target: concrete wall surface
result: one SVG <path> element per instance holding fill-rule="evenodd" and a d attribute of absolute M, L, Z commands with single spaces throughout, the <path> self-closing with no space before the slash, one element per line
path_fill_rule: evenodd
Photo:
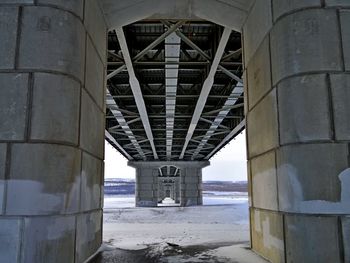
<path fill-rule="evenodd" d="M 102 223 L 101 190 L 103 179 L 105 91 L 106 45 L 107 27 L 98 2 L 93 0 L 35 0 L 0 0 L 0 174 L 0 263 L 83 262 L 99 249 L 102 239 Z"/>
<path fill-rule="evenodd" d="M 247 123 L 246 129 L 248 145 L 248 166 L 250 186 L 251 242 L 253 250 L 273 262 L 306 262 L 311 263 L 350 262 L 349 229 L 350 200 L 349 189 L 350 185 L 349 152 L 350 117 L 348 105 L 350 81 L 349 75 L 350 51 L 350 1 L 320 0 L 262 0 L 256 2 L 250 12 L 243 28 L 245 76 L 245 92 Z"/>

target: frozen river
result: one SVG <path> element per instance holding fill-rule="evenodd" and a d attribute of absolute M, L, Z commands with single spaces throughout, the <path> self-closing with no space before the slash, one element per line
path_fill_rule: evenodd
<path fill-rule="evenodd" d="M 204 192 L 203 199 L 203 205 L 228 205 L 233 204 L 247 203 L 248 199 L 247 193 L 243 192 Z M 135 207 L 135 195 L 105 195 L 104 203 L 104 207 L 105 211 L 111 209 L 126 208 L 130 208 Z"/>
<path fill-rule="evenodd" d="M 249 245 L 249 231 L 248 200 L 247 193 L 231 192 L 206 192 L 203 199 L 204 205 L 192 207 L 172 207 L 136 208 L 134 196 L 105 195 L 104 208 L 104 241 L 106 246 L 112 247 L 112 252 L 104 252 L 104 258 L 112 258 L 114 254 L 124 257 L 123 262 L 128 262 L 124 253 L 129 253 L 132 257 L 141 257 L 139 262 L 204 262 L 209 263 L 228 262 L 265 262 L 255 255 L 251 251 L 246 249 Z M 119 262 L 117 261 L 103 261 L 99 262 Z M 131 262 L 138 262 L 135 258 Z"/>

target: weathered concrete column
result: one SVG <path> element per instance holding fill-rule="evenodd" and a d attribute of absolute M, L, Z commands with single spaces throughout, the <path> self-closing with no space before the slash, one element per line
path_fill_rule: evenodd
<path fill-rule="evenodd" d="M 182 171 L 181 175 L 180 196 L 181 206 L 186 206 L 201 205 L 203 204 L 202 189 L 202 169 L 210 164 L 206 162 L 188 162 L 181 167 Z"/>
<path fill-rule="evenodd" d="M 136 205 L 138 207 L 156 207 L 158 203 L 158 172 L 157 168 L 152 168 L 136 167 L 136 185 L 135 189 Z"/>
<path fill-rule="evenodd" d="M 158 168 L 169 165 L 178 167 L 180 170 L 180 189 L 176 189 L 176 193 L 180 193 L 176 197 L 175 201 L 182 206 L 201 205 L 202 203 L 202 169 L 210 164 L 208 161 L 188 162 L 184 161 L 170 162 L 161 161 L 157 162 L 128 162 L 129 166 L 136 168 L 136 187 L 135 192 L 136 202 L 136 206 L 145 207 L 153 207 L 157 206 L 159 200 L 158 197 Z"/>
<path fill-rule="evenodd" d="M 243 28 L 245 69 L 248 157 L 251 203 L 251 233 L 253 250 L 274 262 L 306 262 L 311 263 L 350 262 L 350 171 L 349 167 L 350 113 L 349 105 L 350 95 L 350 5 L 349 1 L 318 0 L 302 1 L 276 0 L 260 0 L 255 3 Z"/>
<path fill-rule="evenodd" d="M 104 81 L 106 58 L 106 26 L 97 2 L 90 0 L 55 1 L 47 0 L 0 0 L 0 262 L 83 262 L 100 247 L 102 232 L 101 187 L 103 179 L 104 141 Z"/>
<path fill-rule="evenodd" d="M 158 198 L 157 201 L 158 203 L 162 201 L 165 197 L 164 187 L 163 180 L 160 180 L 162 179 L 158 177 L 157 182 L 158 180 L 158 186 L 157 190 L 158 192 L 158 196 L 157 194 Z"/>

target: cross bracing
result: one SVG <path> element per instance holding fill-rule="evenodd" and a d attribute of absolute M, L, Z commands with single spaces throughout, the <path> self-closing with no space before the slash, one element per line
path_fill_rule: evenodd
<path fill-rule="evenodd" d="M 110 31 L 108 38 L 108 70 L 107 83 L 109 104 L 115 104 L 114 108 L 107 105 L 106 112 L 106 129 L 116 142 L 112 145 L 128 159 L 153 161 L 158 159 L 162 161 L 193 160 L 203 160 L 211 157 L 244 129 L 244 120 L 242 74 L 241 34 L 205 21 L 150 21 L 146 20 Z"/>

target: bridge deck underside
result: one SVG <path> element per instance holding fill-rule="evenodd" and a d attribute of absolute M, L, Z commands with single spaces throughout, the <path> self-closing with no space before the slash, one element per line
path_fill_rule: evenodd
<path fill-rule="evenodd" d="M 215 24 L 205 21 L 142 21 L 123 28 L 128 49 L 132 62 L 132 66 L 141 89 L 141 95 L 147 110 L 146 114 L 152 130 L 147 133 L 144 124 L 144 120 L 140 113 L 140 108 L 135 101 L 133 85 L 130 81 L 130 68 L 125 67 L 124 59 L 126 50 L 121 47 L 119 36 L 115 31 L 110 31 L 108 39 L 108 73 L 107 90 L 106 129 L 114 139 L 109 136 L 107 140 L 129 160 L 152 161 L 158 158 L 163 161 L 176 160 L 205 160 L 211 157 L 240 132 L 244 129 L 243 88 L 241 79 L 242 73 L 241 34 L 236 32 L 230 32 L 228 40 L 224 43 L 220 43 L 224 37 L 224 28 Z M 169 29 L 180 38 L 180 55 L 172 61 L 169 56 L 171 48 L 175 48 L 176 42 L 173 46 L 166 42 L 164 36 Z M 200 111 L 199 120 L 195 122 L 196 109 L 200 108 L 199 97 L 204 88 L 209 88 L 207 83 L 213 67 L 215 72 L 208 96 L 204 96 L 204 108 Z M 174 79 L 176 84 L 174 91 L 175 101 L 171 97 L 171 90 L 170 84 Z M 168 102 L 175 103 L 175 113 L 172 112 Z M 214 65 L 215 56 L 220 56 L 219 65 Z M 220 45 L 223 45 L 222 56 L 220 54 Z M 154 143 L 156 155 L 154 153 L 151 142 Z M 195 127 L 194 131 L 190 133 L 191 126 Z M 186 138 L 190 139 L 186 146 Z"/>

